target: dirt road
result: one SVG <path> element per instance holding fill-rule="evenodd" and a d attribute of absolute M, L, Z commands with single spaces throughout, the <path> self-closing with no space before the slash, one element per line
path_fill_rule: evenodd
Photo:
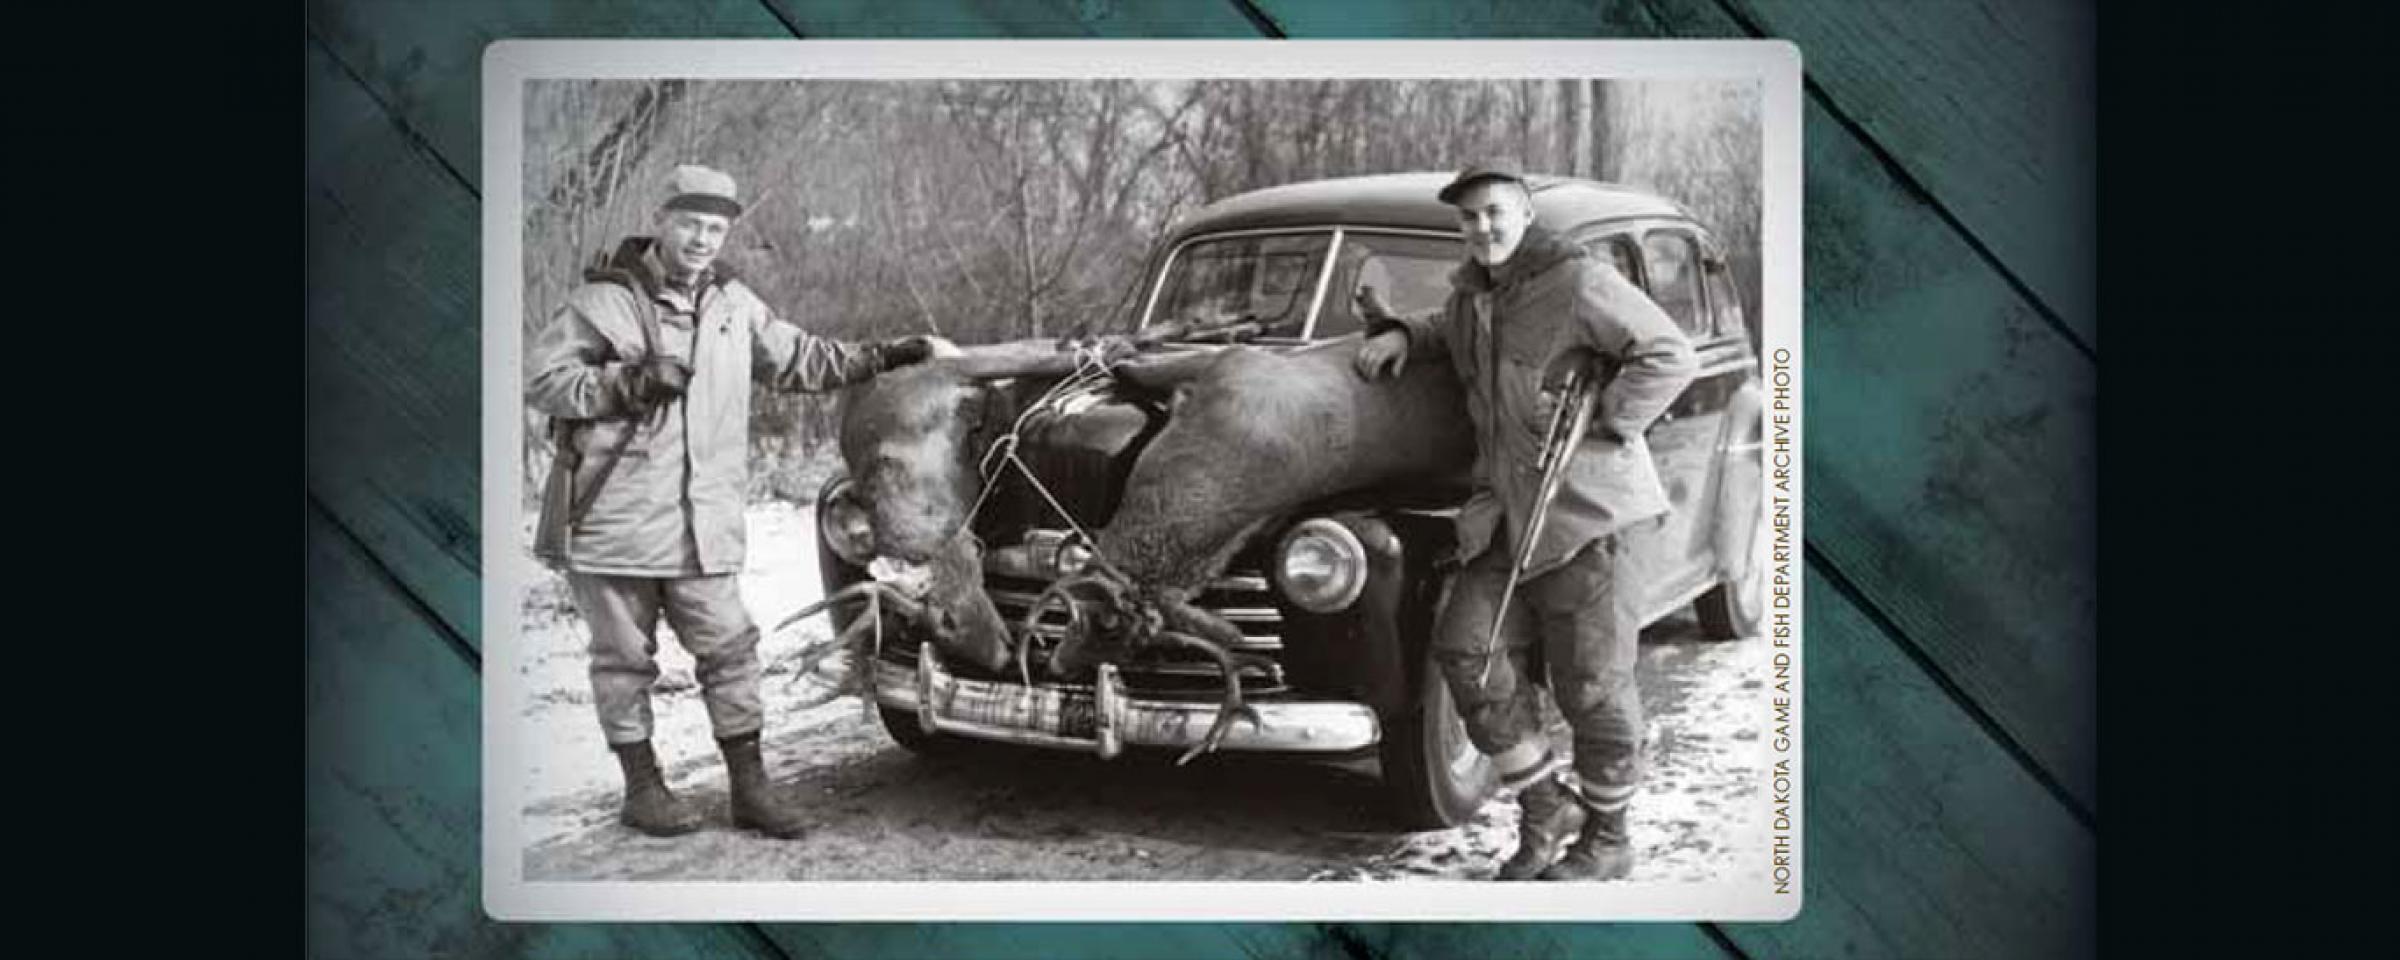
<path fill-rule="evenodd" d="M 525 861 L 528 880 L 605 879 L 1050 879 L 1382 880 L 1481 877 L 1514 846 L 1514 804 L 1494 803 L 1462 828 L 1411 834 L 1384 827 L 1372 761 L 1339 766 L 1217 755 L 1177 769 L 1166 756 L 1110 760 L 992 746 L 937 761 L 897 747 L 855 698 L 804 710 L 790 708 L 799 692 L 777 658 L 825 627 L 821 618 L 765 639 L 768 763 L 784 799 L 809 811 L 815 827 L 805 839 L 781 843 L 734 831 L 726 820 L 724 771 L 713 752 L 687 654 L 664 640 L 656 741 L 673 785 L 708 809 L 711 823 L 699 835 L 648 839 L 615 824 L 616 771 L 593 722 L 577 627 L 566 611 L 563 589 L 543 582 L 526 603 L 527 680 L 536 694 L 522 721 L 545 750 L 532 776 Z M 1651 774 L 1633 809 L 1639 879 L 1700 880 L 1759 873 L 1758 822 L 1763 813 L 1766 643 L 1704 644 L 1689 619 L 1668 621 L 1645 634 L 1640 666 Z M 812 519 L 805 510 L 771 505 L 753 509 L 745 594 L 763 627 L 817 597 Z"/>

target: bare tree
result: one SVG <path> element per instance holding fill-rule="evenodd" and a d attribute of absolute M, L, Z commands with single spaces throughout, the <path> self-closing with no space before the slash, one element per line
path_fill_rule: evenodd
<path fill-rule="evenodd" d="M 1694 207 L 1733 245 L 1736 273 L 1756 304 L 1756 90 L 1569 80 L 914 82 L 632 80 L 534 83 L 527 96 L 525 332 L 530 343 L 587 264 L 624 236 L 647 231 L 657 183 L 674 163 L 703 162 L 735 175 L 749 204 L 726 258 L 775 310 L 819 334 L 859 340 L 922 330 L 974 343 L 1094 331 L 1129 316 L 1154 239 L 1188 209 L 1247 190 L 1306 179 L 1411 170 L 1448 170 L 1487 153 L 1514 152 L 1536 168 L 1645 183 Z M 824 469 L 834 407 L 827 398 L 763 397 L 752 420 L 762 493 L 808 491 L 810 471 Z M 530 414 L 525 470 L 532 481 L 546 465 L 545 439 Z"/>

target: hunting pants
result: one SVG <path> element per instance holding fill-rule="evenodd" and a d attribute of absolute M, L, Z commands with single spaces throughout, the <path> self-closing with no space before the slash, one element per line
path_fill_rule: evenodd
<path fill-rule="evenodd" d="M 662 614 L 696 662 L 695 673 L 715 737 L 722 739 L 758 732 L 762 725 L 758 647 L 760 635 L 739 595 L 737 575 L 654 578 L 568 573 L 568 581 L 577 608 L 589 630 L 589 671 L 598 718 L 608 744 L 621 745 L 650 739 L 652 728 L 651 688 L 658 677 L 656 627 Z"/>
<path fill-rule="evenodd" d="M 1498 754 L 1527 739 L 1545 737 L 1536 686 L 1545 678 L 1573 734 L 1574 769 L 1593 800 L 1629 798 L 1641 779 L 1643 718 L 1636 680 L 1639 575 L 1622 533 L 1594 540 L 1562 566 L 1519 584 L 1511 599 L 1496 649 L 1491 643 L 1491 623 L 1514 556 L 1504 545 L 1495 545 L 1467 563 L 1454 580 L 1433 636 L 1434 653 L 1472 742 L 1485 754 Z"/>

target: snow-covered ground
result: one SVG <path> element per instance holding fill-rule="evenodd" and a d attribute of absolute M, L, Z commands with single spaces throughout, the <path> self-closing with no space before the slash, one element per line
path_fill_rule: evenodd
<path fill-rule="evenodd" d="M 533 742 L 548 745 L 529 770 L 527 879 L 1304 879 L 1373 881 L 1484 876 L 1514 845 L 1515 805 L 1497 801 L 1459 829 L 1410 834 L 1383 829 L 1371 762 L 1341 766 L 1222 756 L 1179 768 L 1145 757 L 1103 762 L 1084 757 L 999 749 L 944 762 L 915 757 L 895 745 L 855 697 L 802 709 L 815 690 L 781 661 L 805 641 L 825 638 L 823 617 L 779 631 L 768 629 L 819 595 L 812 511 L 785 503 L 752 508 L 743 594 L 763 630 L 768 765 L 784 798 L 816 815 L 816 829 L 805 839 L 779 843 L 732 830 L 724 812 L 724 778 L 692 677 L 692 661 L 662 626 L 655 740 L 672 784 L 705 805 L 712 822 L 698 835 L 663 840 L 640 837 L 615 824 L 618 776 L 591 711 L 581 628 L 556 577 L 523 556 L 536 584 L 523 605 L 524 680 L 533 695 L 520 721 Z M 1664 622 L 1646 633 L 1639 670 L 1648 720 L 1649 777 L 1632 813 L 1640 879 L 1707 880 L 1763 874 L 1767 645 L 1762 641 L 1702 643 L 1689 619 Z"/>
<path fill-rule="evenodd" d="M 563 579 L 522 552 L 519 556 L 535 586 L 524 603 L 521 640 L 529 651 L 520 672 L 531 695 L 523 720 L 532 742 L 551 745 L 529 769 L 530 797 L 549 798 L 615 790 L 620 780 L 616 764 L 601 738 L 586 672 L 585 632 L 573 612 Z M 747 555 L 741 581 L 743 597 L 762 632 L 760 657 L 768 672 L 761 688 L 772 735 L 779 727 L 812 725 L 860 715 L 860 701 L 851 697 L 802 711 L 792 707 L 817 678 L 794 676 L 787 659 L 803 642 L 826 640 L 829 626 L 821 615 L 778 631 L 772 628 L 793 612 L 822 596 L 816 551 L 814 509 L 778 502 L 751 507 L 748 513 Z M 694 661 L 662 622 L 659 655 L 661 674 L 654 699 L 654 742 L 673 786 L 680 788 L 692 775 L 723 777 L 694 678 Z M 613 807 L 597 820 L 580 813 L 534 816 L 527 836 L 537 842 L 594 823 L 613 823 Z M 781 756 L 768 755 L 771 770 L 782 772 Z M 533 810 L 554 810 L 554 804 L 537 801 Z"/>

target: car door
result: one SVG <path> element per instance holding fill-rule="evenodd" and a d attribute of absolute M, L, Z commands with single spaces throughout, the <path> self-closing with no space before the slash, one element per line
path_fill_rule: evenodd
<path fill-rule="evenodd" d="M 1763 583 L 1754 579 L 1763 572 L 1756 555 L 1763 521 L 1761 504 L 1766 482 L 1764 470 L 1764 395 L 1759 366 L 1757 333 L 1748 325 L 1745 304 L 1722 250 L 1707 249 L 1705 293 L 1715 326 L 1715 337 L 1700 348 L 1700 360 L 1709 391 L 1722 396 L 1721 432 L 1711 465 L 1710 484 L 1714 491 L 1704 507 L 1712 512 L 1702 531 L 1710 540 L 1709 554 L 1721 581 L 1749 581 L 1754 596 L 1764 597 Z"/>
<path fill-rule="evenodd" d="M 1643 592 L 1646 623 L 1678 608 L 1714 583 L 1714 554 L 1711 536 L 1712 482 L 1727 386 L 1717 330 L 1707 299 L 1702 240 L 1688 224 L 1651 224 L 1593 239 L 1593 250 L 1621 268 L 1634 267 L 1633 278 L 1691 341 L 1699 357 L 1700 373 L 1649 429 L 1647 437 L 1653 460 L 1671 507 L 1663 521 L 1631 531 L 1629 543 L 1647 580 Z"/>

